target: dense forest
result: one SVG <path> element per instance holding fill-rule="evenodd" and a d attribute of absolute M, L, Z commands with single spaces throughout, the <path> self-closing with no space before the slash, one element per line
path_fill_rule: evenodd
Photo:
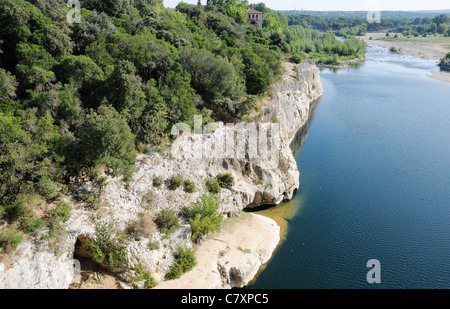
<path fill-rule="evenodd" d="M 349 17 L 339 17 L 325 18 L 318 16 L 302 14 L 298 15 L 288 15 L 289 25 L 297 25 L 322 31 L 332 31 L 341 36 L 347 36 L 364 35 L 368 32 L 390 32 L 401 33 L 405 36 L 425 36 L 431 34 L 441 34 L 445 36 L 450 36 L 450 17 L 446 14 L 434 14 L 437 16 L 431 17 L 399 18 L 388 18 L 382 13 L 380 23 L 368 23 L 366 17 L 351 18 Z"/>
<path fill-rule="evenodd" d="M 245 20 L 249 3 L 245 0 L 210 0 L 206 6 L 181 3 L 175 9 L 165 8 L 159 0 L 84 0 L 79 12 L 68 6 L 66 0 L 0 0 L 0 226 L 0 248 L 15 248 L 26 234 L 35 234 L 47 226 L 53 234 L 67 217 L 71 207 L 61 199 L 70 194 L 70 179 L 82 173 L 101 187 L 103 178 L 98 175 L 123 176 L 125 181 L 131 178 L 137 153 L 145 150 L 148 145 L 170 145 L 170 127 L 177 122 L 192 123 L 194 114 L 202 114 L 205 121 L 228 119 L 244 119 L 255 106 L 255 98 L 266 94 L 270 87 L 283 73 L 283 61 L 289 57 L 298 62 L 315 52 L 328 52 L 332 55 L 361 55 L 365 49 L 353 39 L 342 43 L 332 35 L 296 26 L 290 29 L 287 16 L 269 9 L 262 4 L 252 6 L 265 12 L 264 26 L 262 30 L 246 25 Z M 86 192 L 75 196 L 91 206 L 99 202 L 98 192 Z M 52 201 L 55 207 L 43 215 L 37 210 L 41 201 Z M 80 16 L 70 23 L 67 17 L 75 17 Z"/>

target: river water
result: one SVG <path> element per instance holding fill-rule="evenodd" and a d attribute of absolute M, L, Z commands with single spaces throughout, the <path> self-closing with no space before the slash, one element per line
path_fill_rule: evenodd
<path fill-rule="evenodd" d="M 298 134 L 292 146 L 300 171 L 300 189 L 292 202 L 272 208 L 271 212 L 286 213 L 287 231 L 283 241 L 268 264 L 249 288 L 275 289 L 322 288 L 450 288 L 450 84 L 428 78 L 429 70 L 437 70 L 436 63 L 398 55 L 378 47 L 368 47 L 367 60 L 356 68 L 334 71 L 327 69 L 320 70 L 325 93 L 322 98 L 313 104 L 310 120 Z M 381 283 L 369 284 L 365 276 L 372 269 L 366 265 L 371 258 L 379 261 Z"/>

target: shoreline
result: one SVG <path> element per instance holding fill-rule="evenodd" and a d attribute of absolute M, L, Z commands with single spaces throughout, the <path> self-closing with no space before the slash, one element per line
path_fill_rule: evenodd
<path fill-rule="evenodd" d="M 261 266 L 266 264 L 272 257 L 280 242 L 280 228 L 276 222 L 267 216 L 250 213 L 244 213 L 239 217 L 229 218 L 225 221 L 221 231 L 209 236 L 200 244 L 195 246 L 195 252 L 197 263 L 195 267 L 177 279 L 162 281 L 152 289 L 202 289 L 206 287 L 210 289 L 239 288 L 247 286 L 255 277 L 260 270 Z M 246 269 L 242 269 L 244 263 Z"/>
<path fill-rule="evenodd" d="M 391 47 L 395 47 L 401 50 L 400 54 L 426 60 L 436 61 L 436 68 L 439 62 L 450 50 L 444 42 L 443 44 L 433 43 L 432 38 L 419 38 L 403 39 L 402 41 L 390 40 L 384 40 L 386 37 L 386 33 L 368 33 L 364 36 L 358 36 L 358 38 L 366 42 L 367 45 L 375 45 L 383 48 L 390 49 Z M 429 71 L 428 77 L 432 79 L 450 83 L 450 72 L 440 71 Z"/>

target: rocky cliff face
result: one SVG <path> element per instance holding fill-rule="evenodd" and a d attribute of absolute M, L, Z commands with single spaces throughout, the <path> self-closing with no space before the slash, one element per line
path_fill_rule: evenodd
<path fill-rule="evenodd" d="M 287 64 L 287 71 L 282 82 L 273 85 L 271 103 L 263 109 L 255 124 L 216 124 L 211 133 L 194 134 L 180 133 L 175 147 L 164 153 L 154 151 L 138 156 L 132 181 L 125 184 L 121 178 L 109 178 L 102 195 L 102 206 L 93 213 L 105 220 L 113 220 L 118 230 L 124 230 L 130 222 L 143 214 L 154 215 L 164 208 L 173 209 L 179 213 L 182 208 L 196 201 L 206 191 L 205 184 L 206 179 L 222 173 L 231 173 L 236 181 L 231 190 L 223 189 L 221 193 L 221 210 L 225 216 L 238 216 L 243 209 L 276 204 L 292 198 L 299 185 L 299 172 L 290 145 L 297 131 L 307 120 L 311 102 L 323 94 L 323 90 L 318 70 L 312 62 L 307 61 L 299 65 Z M 92 211 L 78 204 L 74 208 L 66 227 L 67 233 L 59 237 L 57 249 L 47 243 L 36 240 L 24 242 L 10 257 L 8 263 L 0 264 L 0 288 L 67 288 L 74 278 L 73 257 L 77 239 L 93 236 Z M 167 237 L 156 231 L 151 237 L 129 242 L 127 260 L 128 268 L 141 263 L 154 275 L 157 281 L 161 281 L 173 262 L 172 252 L 179 244 L 192 246 L 189 223 L 184 222 L 179 230 Z M 214 287 L 231 287 L 245 285 L 249 280 L 249 274 L 254 275 L 262 263 L 266 262 L 268 258 L 266 254 L 249 268 L 247 263 L 234 261 L 232 269 L 223 266 L 218 272 L 221 284 Z M 187 193 L 183 189 L 171 190 L 165 184 L 157 188 L 152 185 L 155 177 L 160 177 L 166 180 L 174 175 L 178 175 L 195 183 L 198 189 L 195 193 Z M 256 252 L 272 252 L 280 238 L 275 237 L 269 243 L 257 242 L 263 248 L 254 248 Z M 148 246 L 149 241 L 161 243 L 159 249 L 150 250 Z M 274 231 L 273 222 L 269 219 L 261 221 Z M 228 141 L 233 141 L 232 152 Z M 242 143 L 241 136 L 247 136 Z"/>

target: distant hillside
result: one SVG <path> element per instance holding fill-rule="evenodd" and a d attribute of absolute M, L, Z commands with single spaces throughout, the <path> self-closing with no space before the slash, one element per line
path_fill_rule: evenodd
<path fill-rule="evenodd" d="M 285 10 L 280 12 L 287 15 L 308 15 L 317 16 L 326 19 L 334 19 L 342 17 L 352 19 L 365 19 L 367 15 L 367 11 L 318 11 L 296 10 Z M 431 11 L 381 11 L 381 17 L 387 19 L 393 19 L 416 18 L 418 17 L 423 18 L 425 17 L 432 18 L 439 14 L 445 13 L 450 14 L 450 10 L 435 10 Z"/>

